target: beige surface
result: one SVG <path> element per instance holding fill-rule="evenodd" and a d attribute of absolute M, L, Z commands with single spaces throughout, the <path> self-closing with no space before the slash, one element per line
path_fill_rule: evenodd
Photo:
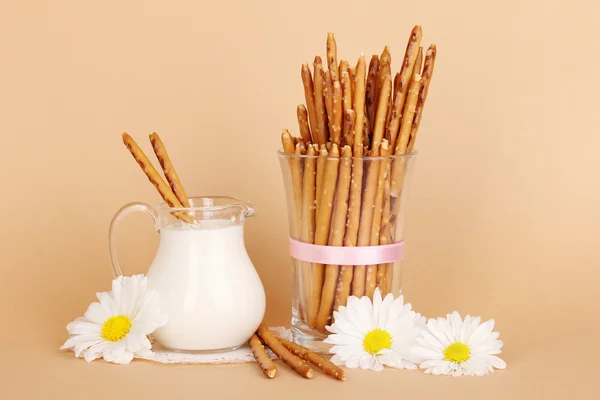
<path fill-rule="evenodd" d="M 135 395 L 211 398 L 264 393 L 299 399 L 303 388 L 345 399 L 383 392 L 398 399 L 405 393 L 429 398 L 546 399 L 597 399 L 599 363 L 600 197 L 598 154 L 600 147 L 600 105 L 598 1 L 515 1 L 382 1 L 377 9 L 366 10 L 366 1 L 326 2 L 168 2 L 154 1 L 106 1 L 4 2 L 0 8 L 0 100 L 2 135 L 0 230 L 1 383 L 3 399 L 38 398 L 142 398 Z M 121 143 L 120 132 L 127 131 L 151 151 L 144 136 L 156 130 L 162 137 L 189 195 L 228 194 L 253 200 L 261 215 L 247 224 L 247 247 L 268 290 L 268 323 L 288 324 L 290 303 L 290 274 L 286 252 L 286 211 L 276 152 L 281 127 L 296 129 L 294 110 L 303 97 L 299 64 L 310 61 L 317 51 L 324 57 L 326 32 L 335 31 L 341 58 L 380 52 L 386 43 L 392 49 L 392 67 L 397 70 L 408 33 L 415 22 L 423 25 L 425 42 L 438 44 L 439 57 L 417 146 L 420 153 L 411 194 L 407 228 L 406 296 L 424 315 L 435 316 L 454 310 L 495 318 L 504 343 L 508 370 L 486 378 L 437 378 L 417 372 L 349 372 L 349 381 L 342 384 L 321 376 L 307 383 L 282 367 L 278 379 L 266 381 L 255 366 L 217 367 L 168 367 L 139 362 L 122 368 L 99 361 L 89 364 L 57 350 L 66 337 L 65 324 L 82 313 L 97 291 L 109 289 L 111 275 L 107 254 L 107 227 L 114 212 L 128 201 L 158 202 L 159 198 Z M 143 215 L 127 219 L 120 236 L 120 259 L 128 273 L 144 271 L 154 254 L 157 238 Z"/>

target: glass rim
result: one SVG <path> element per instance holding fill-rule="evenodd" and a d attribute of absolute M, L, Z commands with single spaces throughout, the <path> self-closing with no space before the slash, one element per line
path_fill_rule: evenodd
<path fill-rule="evenodd" d="M 389 159 L 408 159 L 418 154 L 417 150 L 409 153 L 395 155 L 393 154 L 386 156 L 366 156 L 358 157 L 362 160 L 369 161 Z M 289 158 L 309 159 L 314 158 L 319 158 L 324 156 L 316 155 L 312 156 L 285 152 L 281 147 L 277 152 L 280 157 Z M 353 159 L 357 157 L 352 156 L 349 158 Z M 328 159 L 333 157 L 326 156 Z"/>
<path fill-rule="evenodd" d="M 189 196 L 188 199 L 193 201 L 194 200 L 215 200 L 219 199 L 229 201 L 229 203 L 206 206 L 178 207 L 170 207 L 166 201 L 162 202 L 154 206 L 157 212 L 161 212 L 166 211 L 170 212 L 185 211 L 187 212 L 192 211 L 219 211 L 234 207 L 241 207 L 253 211 L 255 210 L 253 204 L 246 200 L 231 196 L 222 196 L 216 195 L 214 196 Z"/>

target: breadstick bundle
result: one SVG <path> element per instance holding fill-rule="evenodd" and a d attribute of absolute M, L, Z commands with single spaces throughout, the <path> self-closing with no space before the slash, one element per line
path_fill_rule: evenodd
<path fill-rule="evenodd" d="M 327 34 L 325 61 L 317 54 L 311 68 L 308 63 L 300 66 L 305 102 L 296 108 L 299 136 L 295 138 L 286 128 L 281 137 L 283 148 L 280 156 L 288 201 L 294 285 L 293 316 L 293 334 L 318 339 L 326 332 L 325 327 L 331 324 L 334 310 L 345 305 L 350 295 L 372 297 L 377 287 L 383 294 L 400 292 L 400 259 L 360 266 L 360 258 L 339 260 L 327 257 L 332 247 L 364 247 L 383 246 L 376 249 L 399 248 L 398 243 L 404 239 L 402 214 L 405 201 L 405 187 L 413 164 L 415 144 L 434 69 L 437 51 L 434 43 L 424 51 L 421 26 L 415 26 L 410 33 L 404 54 L 395 73 L 390 48 L 386 45 L 380 55 L 373 55 L 368 61 L 362 54 L 355 64 L 338 59 L 336 39 L 332 33 Z"/>
<path fill-rule="evenodd" d="M 314 371 L 313 367 L 334 378 L 343 381 L 347 380 L 344 370 L 337 366 L 327 359 L 315 353 L 304 347 L 275 336 L 265 325 L 261 324 L 256 332 L 250 339 L 248 343 L 256 361 L 265 376 L 272 379 L 276 376 L 277 370 L 277 365 L 270 358 L 266 349 L 270 349 L 281 361 L 302 377 L 310 379 L 314 377 Z"/>

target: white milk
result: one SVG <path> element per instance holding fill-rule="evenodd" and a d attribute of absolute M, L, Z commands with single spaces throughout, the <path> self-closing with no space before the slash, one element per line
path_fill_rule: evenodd
<path fill-rule="evenodd" d="M 242 225 L 236 225 L 226 220 L 202 220 L 198 228 L 169 227 L 161 229 L 159 249 L 148 272 L 149 286 L 159 292 L 161 309 L 169 318 L 167 325 L 156 330 L 153 335 L 161 345 L 174 350 L 217 350 L 238 347 L 245 343 L 255 331 L 261 322 L 265 311 L 265 296 L 264 289 L 244 246 Z"/>

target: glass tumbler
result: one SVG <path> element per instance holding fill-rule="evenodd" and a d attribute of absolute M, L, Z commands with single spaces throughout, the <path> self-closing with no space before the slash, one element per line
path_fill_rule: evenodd
<path fill-rule="evenodd" d="M 326 326 L 333 324 L 333 312 L 345 304 L 349 296 L 367 296 L 372 299 L 375 290 L 379 289 L 383 296 L 391 292 L 395 297 L 401 295 L 401 280 L 404 239 L 404 215 L 407 192 L 416 154 L 370 157 L 332 156 L 314 156 L 286 153 L 280 150 L 279 156 L 286 196 L 289 221 L 289 238 L 293 277 L 292 332 L 294 341 L 314 351 L 327 352 L 330 346 L 321 342 L 328 334 Z"/>

